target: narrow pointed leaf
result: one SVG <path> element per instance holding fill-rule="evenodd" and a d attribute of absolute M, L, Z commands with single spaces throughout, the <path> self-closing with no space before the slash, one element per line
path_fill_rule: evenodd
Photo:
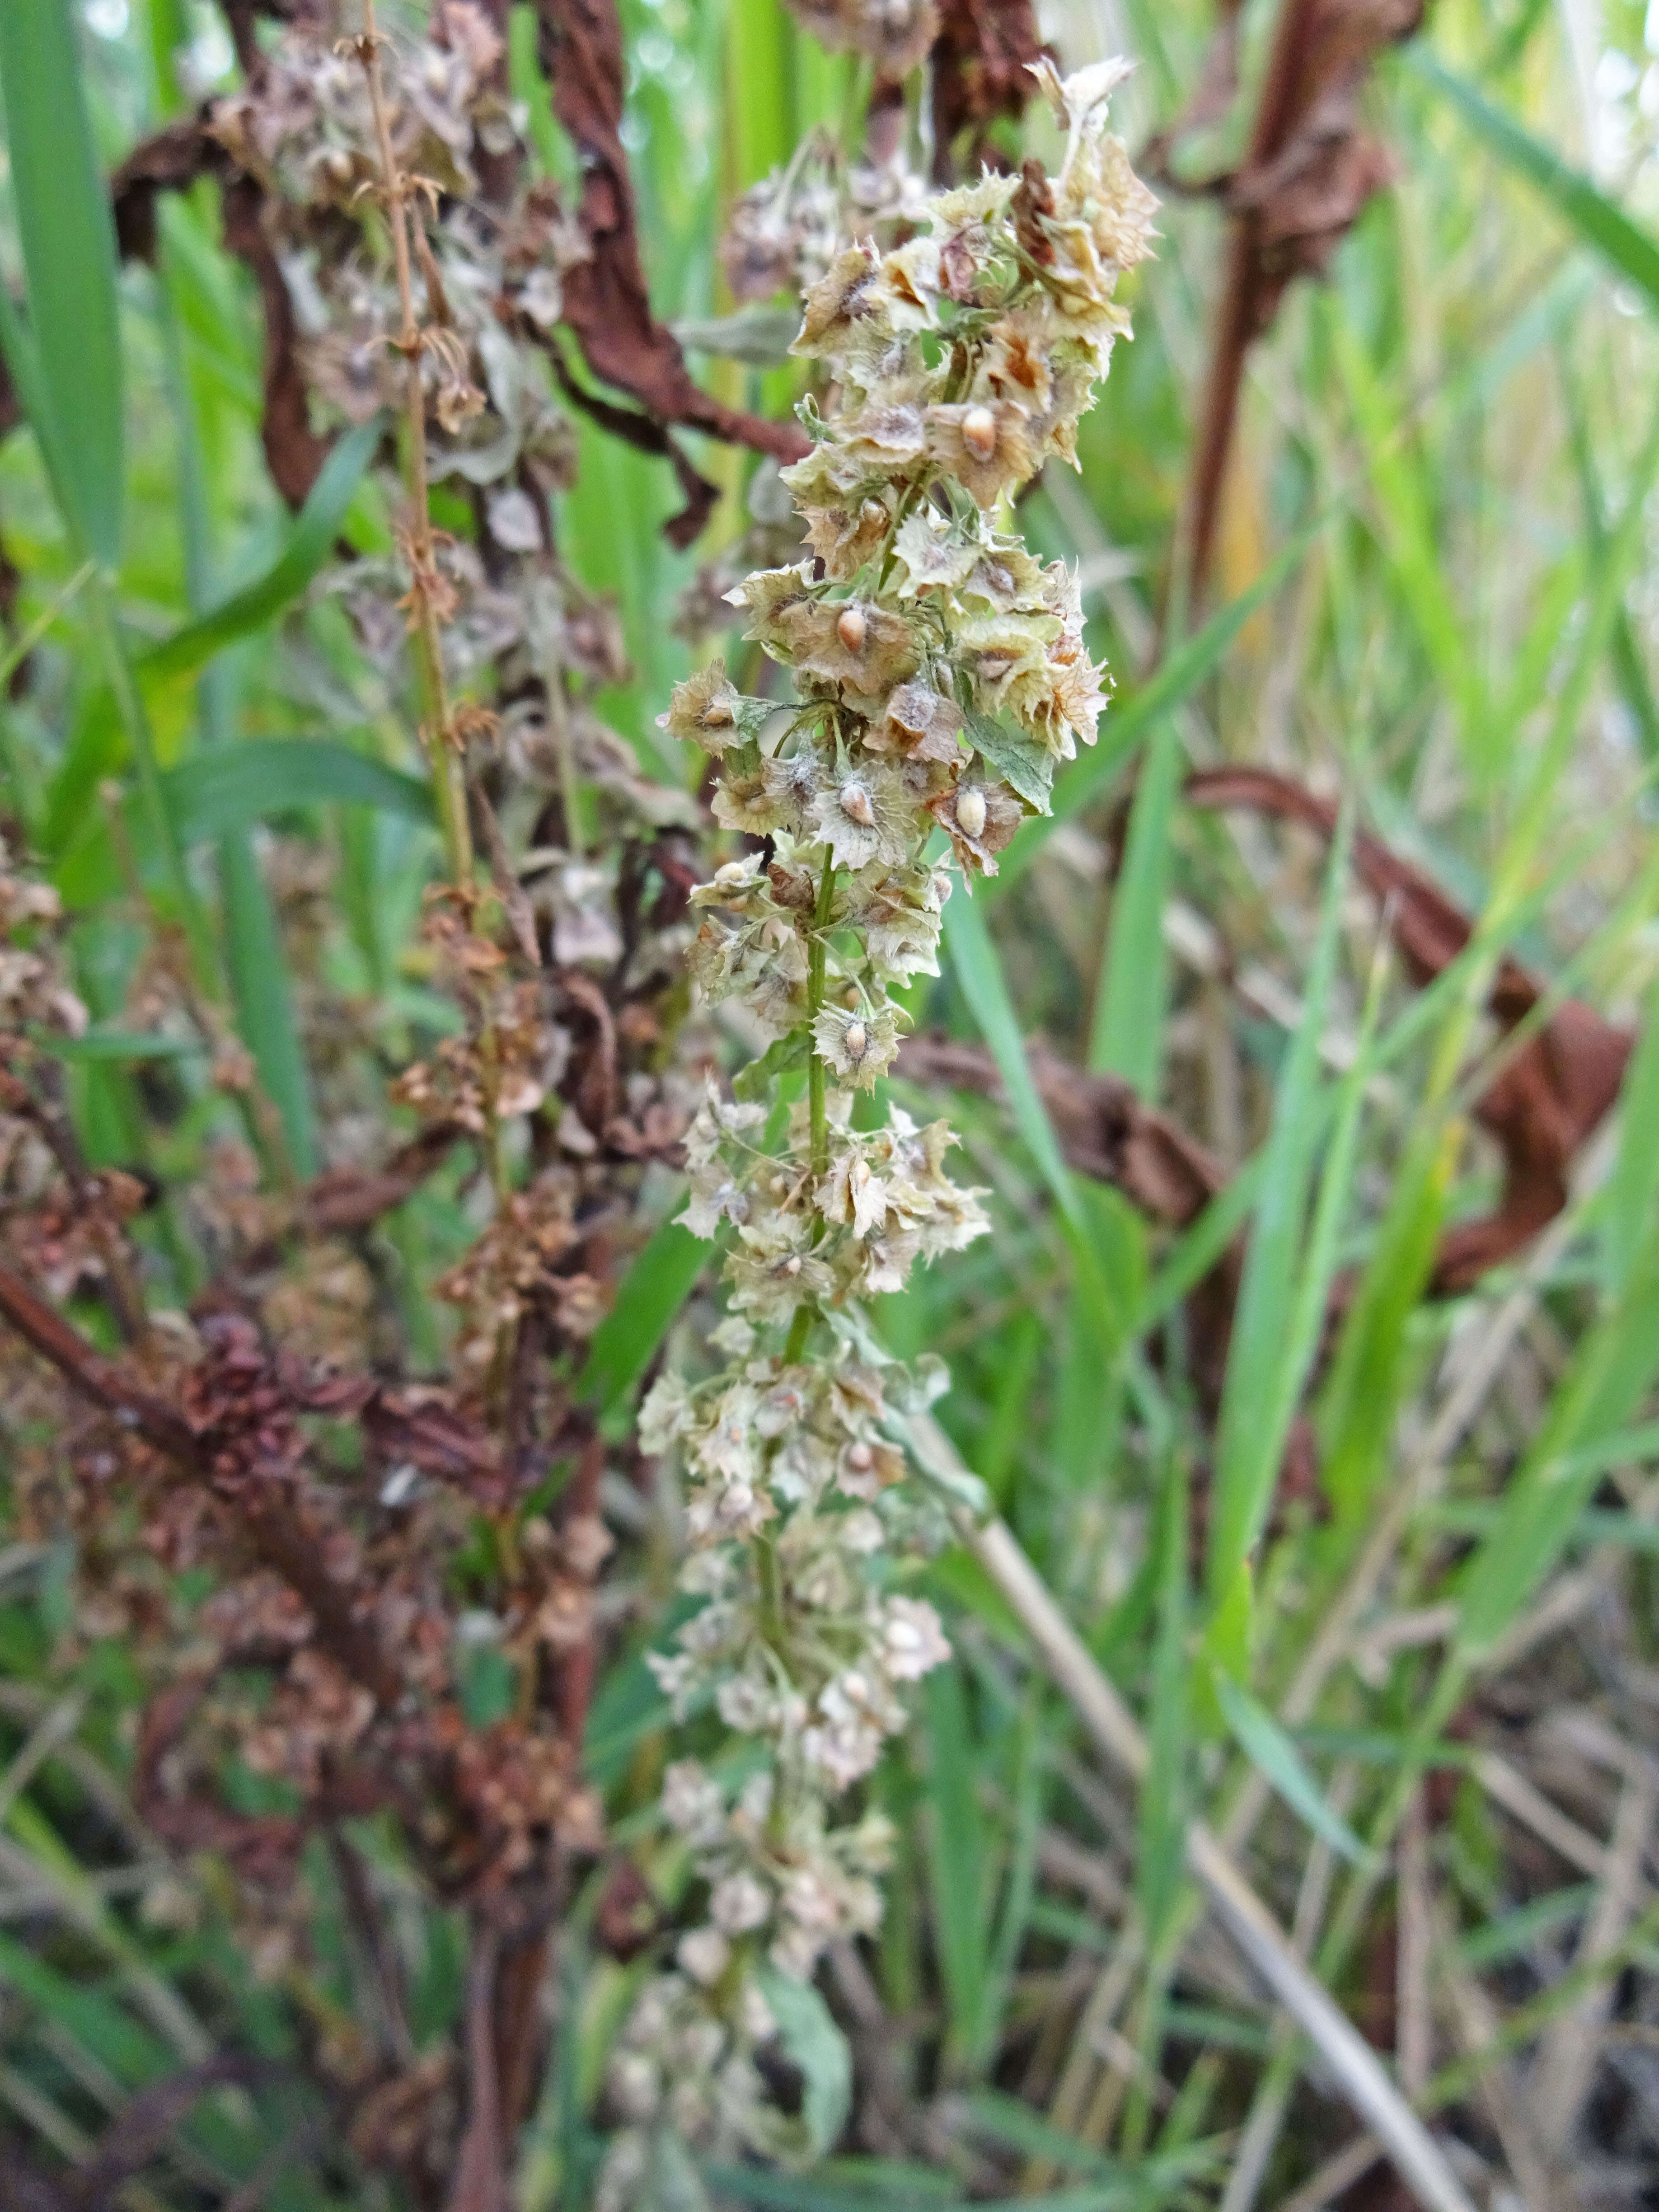
<path fill-rule="evenodd" d="M 44 412 L 37 428 L 55 456 L 70 527 L 83 548 L 110 571 L 118 564 L 122 532 L 124 464 L 123 403 L 114 232 L 106 185 L 96 155 L 83 91 L 75 24 L 68 0 L 15 1 L 0 8 L 0 76 L 11 178 L 24 263 L 30 331 L 41 372 L 32 404 Z"/>
<path fill-rule="evenodd" d="M 266 626 L 297 599 L 329 557 L 365 468 L 384 434 L 384 420 L 379 416 L 343 435 L 331 451 L 277 558 L 258 579 L 182 626 L 143 656 L 138 665 L 144 678 L 174 678 L 198 672 L 223 647 Z"/>
<path fill-rule="evenodd" d="M 1452 104 L 1468 125 L 1506 164 L 1538 188 L 1580 236 L 1621 277 L 1639 288 L 1652 307 L 1659 307 L 1659 239 L 1635 222 L 1583 175 L 1504 112 L 1491 104 L 1468 80 L 1446 68 L 1429 51 L 1419 46 L 1408 51 L 1407 62 L 1423 79 Z"/>
<path fill-rule="evenodd" d="M 432 820 L 430 788 L 422 780 L 392 769 L 346 744 L 330 740 L 248 739 L 201 751 L 162 776 L 167 803 L 181 842 L 188 845 L 216 837 L 269 817 L 312 805 L 356 804 L 372 806 L 424 823 Z"/>

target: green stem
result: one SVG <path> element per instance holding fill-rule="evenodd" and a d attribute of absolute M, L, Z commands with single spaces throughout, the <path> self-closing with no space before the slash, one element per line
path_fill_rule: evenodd
<path fill-rule="evenodd" d="M 807 1024 L 809 1029 L 809 1103 L 811 1159 L 815 1177 L 826 1174 L 830 1163 L 824 1063 L 810 1031 L 824 1003 L 827 961 L 827 931 L 833 909 L 835 871 L 831 851 L 826 849 L 809 949 Z"/>
<path fill-rule="evenodd" d="M 770 1537 L 763 1534 L 754 1538 L 754 1553 L 759 1590 L 759 1613 L 762 1638 L 775 1650 L 781 1652 L 785 1638 L 785 1625 L 781 1571 L 775 1544 Z"/>

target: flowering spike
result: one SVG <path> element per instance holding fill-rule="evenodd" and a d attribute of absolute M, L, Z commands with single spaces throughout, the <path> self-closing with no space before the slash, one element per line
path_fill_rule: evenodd
<path fill-rule="evenodd" d="M 756 2057 L 778 2029 L 767 1988 L 810 1976 L 828 1942 L 874 1929 L 889 1836 L 878 1814 L 836 1821 L 835 1800 L 872 1767 L 906 1717 L 900 1689 L 949 1656 L 933 1608 L 896 1589 L 902 1554 L 929 1536 L 930 1501 L 906 1483 L 901 1417 L 944 1387 L 937 1361 L 908 1371 L 880 1354 L 860 1301 L 902 1287 L 912 1263 L 960 1249 L 988 1228 L 978 1197 L 943 1172 L 952 1133 L 889 1108 L 884 1127 L 854 1127 L 851 1105 L 892 1063 L 902 1018 L 890 990 L 917 972 L 933 973 L 949 873 L 927 850 L 942 830 L 962 871 L 988 873 L 1025 812 L 1045 809 L 1054 763 L 1094 738 L 1103 692 L 1084 643 L 1078 584 L 1062 563 L 1045 568 L 996 523 L 1004 501 L 1052 456 L 1073 459 L 1075 428 L 1127 320 L 1112 297 L 1118 273 L 1146 254 L 1152 202 L 1102 125 L 1109 70 L 1054 86 L 1069 134 L 1061 175 L 990 176 L 921 204 L 913 237 L 885 254 L 861 244 L 836 255 L 809 293 L 796 352 L 818 360 L 836 399 L 810 455 L 785 473 L 817 559 L 753 574 L 730 597 L 750 614 L 749 635 L 793 672 L 799 703 L 757 727 L 718 664 L 678 690 L 665 723 L 720 757 L 719 821 L 770 839 L 769 853 L 726 863 L 692 898 L 702 918 L 692 963 L 708 996 L 737 995 L 778 1039 L 748 1091 L 805 1062 L 808 1097 L 787 1115 L 710 1093 L 688 1137 L 689 1228 L 736 1227 L 726 1271 L 733 1312 L 714 1335 L 731 1364 L 702 1382 L 665 1372 L 641 1410 L 643 1448 L 677 1453 L 687 1486 L 685 1589 L 707 1601 L 652 1667 L 681 1711 L 704 1699 L 766 1753 L 734 1801 L 694 1761 L 669 1769 L 663 1808 L 708 1887 L 710 1923 L 680 1939 L 676 1965 L 649 1983 L 620 2040 L 610 2088 L 623 2120 L 596 2200 L 608 2212 L 642 2201 L 653 2133 L 665 2124 L 720 2153 L 803 2154 L 800 2128 L 769 2101 Z"/>

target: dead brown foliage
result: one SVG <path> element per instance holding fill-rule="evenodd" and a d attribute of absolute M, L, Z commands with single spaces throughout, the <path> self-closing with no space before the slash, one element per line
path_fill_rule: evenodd
<path fill-rule="evenodd" d="M 1421 23 L 1425 0 L 1284 0 L 1244 159 L 1236 167 L 1196 182 L 1183 179 L 1170 166 L 1182 139 L 1223 118 L 1232 104 L 1237 85 L 1238 0 L 1224 1 L 1199 92 L 1186 112 L 1147 149 L 1143 172 L 1170 191 L 1204 193 L 1218 200 L 1231 219 L 1225 280 L 1212 326 L 1212 349 L 1186 500 L 1188 581 L 1191 602 L 1201 600 L 1209 570 L 1246 357 L 1250 347 L 1270 328 L 1288 284 L 1299 274 L 1320 274 L 1373 193 L 1394 173 L 1388 150 L 1360 122 L 1359 102 L 1367 76 L 1382 50 L 1412 35 Z"/>

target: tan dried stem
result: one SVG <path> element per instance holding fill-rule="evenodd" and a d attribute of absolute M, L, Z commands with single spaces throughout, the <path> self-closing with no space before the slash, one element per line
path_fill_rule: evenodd
<path fill-rule="evenodd" d="M 439 613 L 441 593 L 435 536 L 431 524 L 422 357 L 429 338 L 415 311 L 409 207 L 425 185 L 402 169 L 396 157 L 380 58 L 380 38 L 375 21 L 374 0 L 363 0 L 363 31 L 352 46 L 365 71 L 381 171 L 379 193 L 390 233 L 402 322 L 392 344 L 405 364 L 403 459 L 410 511 L 407 541 L 410 580 L 409 606 L 423 714 L 421 736 L 426 750 L 451 879 L 464 892 L 472 885 L 473 863 L 461 737 L 453 716 L 444 672 Z"/>

